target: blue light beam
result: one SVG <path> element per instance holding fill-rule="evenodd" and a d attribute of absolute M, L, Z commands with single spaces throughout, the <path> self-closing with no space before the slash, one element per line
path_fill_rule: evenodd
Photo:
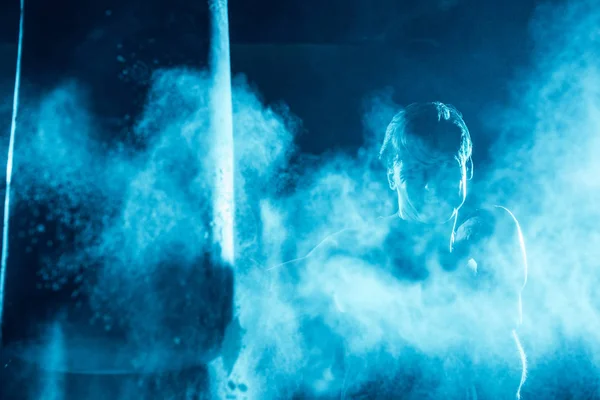
<path fill-rule="evenodd" d="M 235 227 L 234 219 L 235 213 L 234 182 L 234 151 L 231 82 L 230 51 L 227 0 L 211 0 L 209 4 L 212 21 L 212 31 L 210 61 L 213 83 L 210 102 L 211 122 L 213 136 L 213 161 L 215 162 L 216 178 L 213 196 L 213 232 L 215 241 L 221 246 L 221 260 L 230 265 L 234 265 L 235 251 L 234 247 Z"/>
<path fill-rule="evenodd" d="M 6 273 L 8 256 L 10 209 L 11 186 L 13 165 L 16 124 L 18 113 L 20 84 L 21 72 L 22 49 L 24 25 L 24 0 L 20 0 L 20 15 L 18 45 L 13 102 L 12 115 L 7 162 L 6 167 L 6 183 L 4 209 L 2 244 L 2 249 L 0 269 L 0 344 L 2 337 L 2 324 L 4 308 L 4 297 Z"/>

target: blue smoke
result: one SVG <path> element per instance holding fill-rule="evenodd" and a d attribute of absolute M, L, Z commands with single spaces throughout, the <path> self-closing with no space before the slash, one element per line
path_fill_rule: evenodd
<path fill-rule="evenodd" d="M 503 359 L 517 350 L 493 336 L 505 323 L 497 318 L 498 298 L 491 299 L 482 294 L 463 294 L 451 283 L 430 283 L 426 289 L 402 285 L 368 260 L 346 259 L 285 263 L 306 256 L 331 235 L 349 228 L 368 233 L 357 237 L 361 245 L 376 243 L 386 232 L 373 230 L 372 220 L 394 213 L 394 199 L 376 157 L 380 136 L 396 106 L 385 92 L 367 100 L 364 146 L 356 153 L 329 152 L 318 157 L 299 154 L 293 143 L 300 123 L 285 107 L 268 108 L 243 78 L 235 78 L 233 88 L 237 212 L 236 328 L 229 329 L 221 362 L 231 374 L 223 381 L 253 399 L 287 399 L 294 393 L 352 398 L 374 382 L 411 398 L 439 398 L 457 388 L 473 350 L 463 346 L 457 331 L 448 326 L 467 327 L 477 339 L 482 373 L 492 389 L 503 372 Z M 145 109 L 122 143 L 105 143 L 100 123 L 88 112 L 85 89 L 77 82 L 64 83 L 42 99 L 37 108 L 28 110 L 27 136 L 18 149 L 19 166 L 14 178 L 20 204 L 49 204 L 49 214 L 65 229 L 77 232 L 73 240 L 57 240 L 53 247 L 61 250 L 45 264 L 42 276 L 59 290 L 73 275 L 87 283 L 86 266 L 92 265 L 95 278 L 81 287 L 91 293 L 100 323 L 109 332 L 119 320 L 134 328 L 132 339 L 138 347 L 155 348 L 203 334 L 178 311 L 177 295 L 194 291 L 160 283 L 185 281 L 187 270 L 164 269 L 164 259 L 177 260 L 186 266 L 208 247 L 210 195 L 214 161 L 207 157 L 211 144 L 208 139 L 210 78 L 206 72 L 175 69 L 155 72 Z M 591 386 L 587 377 L 597 374 L 599 330 L 596 262 L 599 236 L 595 232 L 597 193 L 600 65 L 597 52 L 600 17 L 592 1 L 580 1 L 560 9 L 541 7 L 530 26 L 536 47 L 534 61 L 513 81 L 514 95 L 509 104 L 495 104 L 485 115 L 488 130 L 497 136 L 492 163 L 476 170 L 477 188 L 491 202 L 508 206 L 521 221 L 529 253 L 530 279 L 524 295 L 524 319 L 521 334 L 530 365 L 530 376 L 522 398 L 551 398 Z M 558 366 L 571 365 L 570 375 L 554 386 L 545 384 Z M 459 295 L 452 309 L 424 297 Z M 169 367 L 160 357 L 147 365 L 152 372 Z M 418 382 L 411 387 L 398 376 L 415 376 Z M 207 304 L 200 301 L 192 311 L 202 313 Z"/>

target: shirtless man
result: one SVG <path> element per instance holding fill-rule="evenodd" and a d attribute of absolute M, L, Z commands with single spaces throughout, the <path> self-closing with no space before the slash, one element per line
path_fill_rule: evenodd
<path fill-rule="evenodd" d="M 526 360 L 516 330 L 522 319 L 521 294 L 527 279 L 527 264 L 524 243 L 518 222 L 509 210 L 500 206 L 484 207 L 466 218 L 461 218 L 459 212 L 467 197 L 467 184 L 473 173 L 471 137 L 460 113 L 454 108 L 438 102 L 422 104 L 412 104 L 393 118 L 387 129 L 380 155 L 387 168 L 389 187 L 397 193 L 399 210 L 398 216 L 417 231 L 424 230 L 441 234 L 439 238 L 434 237 L 430 243 L 448 243 L 445 247 L 438 247 L 442 270 L 467 278 L 460 278 L 462 290 L 475 290 L 497 301 L 501 329 L 494 334 L 512 337 L 514 349 L 507 348 L 506 352 L 513 352 L 519 355 L 521 377 L 514 384 L 514 394 L 518 399 L 526 376 Z M 427 251 L 436 252 L 435 247 Z"/>
<path fill-rule="evenodd" d="M 311 268 L 334 271 L 328 278 L 314 285 L 317 289 L 301 294 L 308 304 L 316 304 L 324 310 L 338 309 L 342 318 L 357 319 L 356 315 L 362 312 L 362 325 L 369 327 L 369 302 L 373 301 L 372 315 L 383 309 L 390 310 L 398 303 L 412 303 L 412 312 L 423 316 L 414 319 L 398 314 L 394 318 L 415 321 L 425 326 L 420 332 L 455 332 L 463 339 L 465 353 L 458 356 L 466 359 L 461 385 L 465 390 L 454 389 L 434 395 L 446 398 L 497 399 L 519 398 L 526 376 L 526 358 L 517 334 L 517 328 L 521 322 L 521 294 L 527 278 L 526 254 L 518 221 L 509 210 L 500 206 L 483 207 L 465 218 L 459 213 L 467 195 L 467 184 L 473 173 L 471 137 L 461 114 L 454 108 L 439 102 L 410 105 L 395 115 L 387 129 L 380 156 L 386 167 L 389 186 L 397 194 L 398 212 L 394 216 L 380 219 L 365 231 L 346 230 L 330 236 L 300 262 L 308 280 Z M 409 296 L 397 302 L 392 294 L 383 303 L 376 303 L 380 293 L 367 293 L 370 278 L 383 282 L 394 282 L 397 296 Z M 355 329 L 336 334 L 344 336 L 341 358 L 349 359 L 353 351 L 348 346 Z M 397 398 L 398 393 L 381 394 L 381 386 L 366 388 L 368 398 Z M 406 325 L 408 342 L 418 343 L 421 339 L 418 329 Z M 335 331 L 335 319 L 328 315 L 329 321 L 315 323 L 316 330 L 325 325 Z M 357 274 L 355 259 L 374 267 Z M 333 352 L 330 365 L 339 364 L 340 354 Z M 337 373 L 345 375 L 348 368 L 340 367 Z M 419 301 L 413 299 L 418 293 Z"/>

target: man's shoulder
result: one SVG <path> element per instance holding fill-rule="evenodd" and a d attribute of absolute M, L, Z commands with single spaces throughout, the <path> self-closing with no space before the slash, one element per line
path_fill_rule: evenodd
<path fill-rule="evenodd" d="M 487 205 L 476 209 L 468 214 L 461 222 L 456 231 L 456 241 L 466 240 L 483 239 L 494 237 L 505 238 L 517 238 L 520 234 L 520 229 L 518 221 L 512 211 L 506 207 L 499 205 Z"/>
<path fill-rule="evenodd" d="M 494 205 L 489 207 L 482 207 L 468 217 L 456 231 L 455 249 L 457 254 L 471 256 L 478 266 L 478 270 L 485 274 L 490 273 L 498 280 L 510 282 L 512 287 L 522 288 L 527 280 L 527 260 L 524 240 L 519 223 L 513 212 L 505 206 Z"/>

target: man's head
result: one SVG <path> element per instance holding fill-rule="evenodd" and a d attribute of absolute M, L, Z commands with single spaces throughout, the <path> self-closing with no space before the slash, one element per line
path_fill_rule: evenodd
<path fill-rule="evenodd" d="M 410 105 L 395 115 L 387 128 L 384 141 L 380 153 L 380 157 L 387 167 L 389 185 L 391 189 L 397 191 L 400 217 L 427 223 L 442 223 L 451 219 L 466 200 L 467 182 L 472 176 L 472 144 L 469 132 L 460 114 L 454 107 L 437 102 Z"/>

